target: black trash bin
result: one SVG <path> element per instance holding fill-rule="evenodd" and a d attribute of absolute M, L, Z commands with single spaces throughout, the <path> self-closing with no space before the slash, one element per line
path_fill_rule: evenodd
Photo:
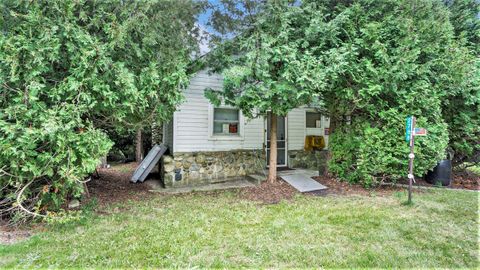
<path fill-rule="evenodd" d="M 440 184 L 443 186 L 449 186 L 451 182 L 452 171 L 452 167 L 451 160 L 445 159 L 447 160 L 442 160 L 438 162 L 437 166 L 433 168 L 433 170 L 428 171 L 425 177 L 425 179 L 428 183 L 433 184 L 435 185 Z"/>

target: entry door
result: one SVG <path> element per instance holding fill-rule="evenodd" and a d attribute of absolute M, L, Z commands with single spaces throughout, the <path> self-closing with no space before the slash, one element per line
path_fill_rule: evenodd
<path fill-rule="evenodd" d="M 277 166 L 281 167 L 282 166 L 287 166 L 287 133 L 286 118 L 282 116 L 277 116 Z M 269 112 L 267 118 L 266 130 L 265 134 L 266 134 L 266 149 L 267 167 L 269 163 L 270 153 L 270 133 L 271 115 Z"/>

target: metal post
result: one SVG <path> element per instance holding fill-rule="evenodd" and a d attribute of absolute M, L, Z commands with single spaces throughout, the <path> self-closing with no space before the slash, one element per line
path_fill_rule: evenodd
<path fill-rule="evenodd" d="M 410 145 L 409 164 L 409 170 L 408 177 L 409 181 L 408 194 L 408 203 L 411 204 L 412 202 L 412 187 L 414 179 L 413 165 L 414 157 L 414 138 L 415 138 L 414 134 L 416 118 L 412 116 L 412 121 L 410 139 Z"/>

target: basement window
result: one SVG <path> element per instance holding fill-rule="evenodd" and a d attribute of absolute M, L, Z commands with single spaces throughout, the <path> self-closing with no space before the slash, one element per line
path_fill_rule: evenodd
<path fill-rule="evenodd" d="M 213 115 L 213 135 L 240 135 L 240 110 L 233 108 L 214 108 Z"/>

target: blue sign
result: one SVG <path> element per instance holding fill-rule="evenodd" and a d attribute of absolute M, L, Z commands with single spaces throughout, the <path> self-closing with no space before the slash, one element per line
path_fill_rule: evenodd
<path fill-rule="evenodd" d="M 408 117 L 407 118 L 406 123 L 406 127 L 405 138 L 406 142 L 410 142 L 411 137 L 412 125 L 412 117 L 410 116 Z"/>

